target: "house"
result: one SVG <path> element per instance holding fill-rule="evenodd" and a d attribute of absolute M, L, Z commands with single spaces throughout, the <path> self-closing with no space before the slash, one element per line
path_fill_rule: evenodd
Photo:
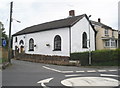
<path fill-rule="evenodd" d="M 40 24 L 29 27 L 26 28 L 18 32 L 13 35 L 13 43 L 12 48 L 15 55 L 15 51 L 16 52 L 22 53 L 23 52 L 27 54 L 47 55 L 54 56 L 65 56 L 70 57 L 70 54 L 76 52 L 81 52 L 88 51 L 89 49 L 89 39 L 90 41 L 90 50 L 93 51 L 95 50 L 95 34 L 96 36 L 95 30 L 90 21 L 89 20 L 88 16 L 85 14 L 77 16 L 74 15 L 74 10 L 70 10 L 72 11 L 69 11 L 69 17 L 62 19 L 53 21 Z"/>
<path fill-rule="evenodd" d="M 114 49 L 118 48 L 118 30 L 115 30 L 108 26 L 102 23 L 101 24 L 101 20 L 102 19 L 98 18 L 98 22 L 94 21 L 90 21 L 92 22 L 92 24 L 97 32 L 96 37 L 96 50 L 109 49 Z"/>

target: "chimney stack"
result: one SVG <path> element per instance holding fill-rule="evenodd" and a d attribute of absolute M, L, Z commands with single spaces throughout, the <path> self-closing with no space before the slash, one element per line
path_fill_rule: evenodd
<path fill-rule="evenodd" d="M 98 18 L 98 22 L 101 22 L 101 20 L 102 19 Z"/>
<path fill-rule="evenodd" d="M 75 16 L 75 11 L 74 10 L 70 10 L 69 13 L 70 18 L 71 17 Z"/>

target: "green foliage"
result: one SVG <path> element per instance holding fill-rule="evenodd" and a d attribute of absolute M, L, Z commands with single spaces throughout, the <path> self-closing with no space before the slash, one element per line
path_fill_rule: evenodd
<path fill-rule="evenodd" d="M 81 65 L 88 65 L 88 54 L 90 53 L 86 52 L 83 52 L 79 53 L 72 53 L 70 57 L 71 60 L 80 60 Z"/>
<path fill-rule="evenodd" d="M 99 65 L 110 66 L 118 65 L 119 64 L 120 65 L 118 62 L 119 58 L 117 57 L 120 57 L 120 49 L 115 49 L 117 50 L 101 50 L 93 51 L 91 52 L 92 58 L 92 65 L 96 65 L 94 66 L 98 65 L 99 67 Z M 71 59 L 74 60 L 80 60 L 81 64 L 81 65 L 86 66 L 84 65 L 88 65 L 89 52 L 83 52 L 79 53 L 72 53 L 71 55 Z"/>
<path fill-rule="evenodd" d="M 8 36 L 6 34 L 4 26 L 1 21 L 0 23 L 0 39 L 1 37 L 0 42 L 0 46 L 2 46 L 2 41 L 4 38 L 7 42 L 7 43 L 6 47 L 3 48 L 7 48 L 8 44 Z"/>
<path fill-rule="evenodd" d="M 2 50 L 2 57 L 0 57 L 1 61 L 0 59 L 0 63 L 2 60 L 2 63 L 8 62 L 8 49 L 4 48 L 0 49 Z"/>

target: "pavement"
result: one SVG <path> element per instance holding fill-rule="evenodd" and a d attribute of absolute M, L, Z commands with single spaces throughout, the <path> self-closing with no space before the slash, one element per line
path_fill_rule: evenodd
<path fill-rule="evenodd" d="M 91 87 L 89 86 L 93 86 L 91 88 L 98 86 L 96 87 L 104 86 L 101 88 L 112 88 L 117 87 L 120 80 L 119 80 L 120 78 L 118 74 L 118 73 L 120 70 L 118 67 L 98 67 L 100 68 L 92 67 L 84 67 L 66 66 L 62 66 L 46 64 L 30 62 L 16 60 L 12 60 L 12 65 L 8 67 L 2 72 L 3 74 L 3 78 L 2 85 L 5 86 L 36 86 L 41 87 L 39 86 L 50 88 L 53 86 L 57 86 L 66 87 L 80 88 L 84 86 Z"/>

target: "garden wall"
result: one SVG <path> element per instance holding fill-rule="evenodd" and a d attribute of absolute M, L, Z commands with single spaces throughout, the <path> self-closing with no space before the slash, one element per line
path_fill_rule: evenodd
<path fill-rule="evenodd" d="M 59 56 L 51 56 L 47 55 L 49 56 L 45 55 L 41 55 L 31 54 L 19 53 L 21 54 L 16 55 L 14 58 L 18 60 L 21 60 L 34 62 L 41 63 L 50 64 L 63 65 L 72 65 L 74 64 L 70 64 L 69 61 L 69 57 Z"/>

